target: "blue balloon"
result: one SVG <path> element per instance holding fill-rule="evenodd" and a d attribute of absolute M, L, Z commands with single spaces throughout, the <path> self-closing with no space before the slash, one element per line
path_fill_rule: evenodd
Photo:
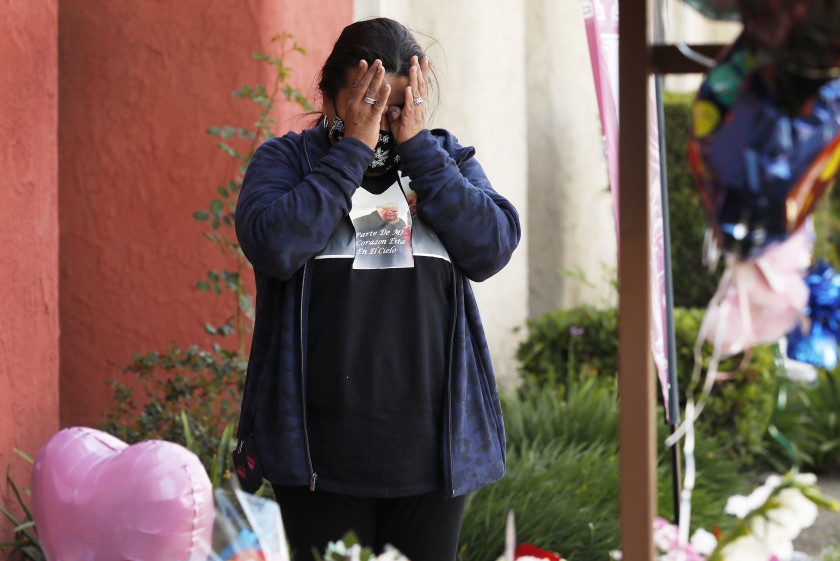
<path fill-rule="evenodd" d="M 838 338 L 840 338 L 840 275 L 828 264 L 821 262 L 814 265 L 805 280 L 810 292 L 804 325 L 797 326 L 787 337 L 788 345 L 787 353 L 790 358 L 832 371 L 838 364 Z"/>

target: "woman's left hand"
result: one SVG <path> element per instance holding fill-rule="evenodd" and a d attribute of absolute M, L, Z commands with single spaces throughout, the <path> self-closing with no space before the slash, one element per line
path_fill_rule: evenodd
<path fill-rule="evenodd" d="M 405 98 L 403 108 L 395 107 L 389 107 L 386 113 L 389 124 L 398 144 L 406 141 L 412 138 L 418 133 L 425 128 L 427 83 L 429 64 L 428 56 L 425 56 L 421 63 L 416 55 L 411 58 L 407 87 L 405 91 Z"/>

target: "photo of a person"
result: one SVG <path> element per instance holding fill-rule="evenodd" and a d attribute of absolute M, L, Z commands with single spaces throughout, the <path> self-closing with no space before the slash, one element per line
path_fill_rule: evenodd
<path fill-rule="evenodd" d="M 357 233 L 367 232 L 381 230 L 387 226 L 394 229 L 407 227 L 406 222 L 399 217 L 398 207 L 396 202 L 389 201 L 377 205 L 376 210 L 367 215 L 353 221 Z"/>
<path fill-rule="evenodd" d="M 413 217 L 416 215 L 417 196 L 414 191 L 406 191 L 406 199 L 408 203 L 410 215 Z"/>
<path fill-rule="evenodd" d="M 408 203 L 398 183 L 396 183 L 377 196 L 361 190 L 353 198 L 353 207 L 351 214 L 355 231 L 355 256 L 353 269 L 375 269 L 414 267 L 411 232 L 411 217 Z"/>

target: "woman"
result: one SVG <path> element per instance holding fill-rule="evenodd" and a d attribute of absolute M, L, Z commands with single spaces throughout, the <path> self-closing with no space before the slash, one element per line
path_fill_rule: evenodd
<path fill-rule="evenodd" d="M 253 438 L 264 477 L 273 484 L 296 561 L 311 559 L 311 548 L 318 550 L 350 529 L 379 552 L 389 542 L 414 561 L 455 559 L 465 495 L 504 476 L 505 447 L 501 411 L 485 339 L 469 280 L 483 281 L 506 265 L 521 236 L 518 214 L 511 204 L 493 190 L 471 148 L 461 146 L 448 131 L 426 129 L 429 60 L 407 29 L 393 20 L 381 18 L 354 23 L 343 30 L 323 67 L 319 83 L 323 117 L 317 127 L 266 141 L 256 152 L 248 168 L 236 211 L 236 227 L 240 245 L 254 268 L 257 285 L 256 323 L 237 438 Z M 371 214 L 384 202 L 397 203 L 400 228 L 383 227 L 367 232 L 354 230 L 353 220 Z M 416 215 L 411 215 L 405 193 L 416 194 Z M 408 260 L 387 257 L 408 252 Z"/>

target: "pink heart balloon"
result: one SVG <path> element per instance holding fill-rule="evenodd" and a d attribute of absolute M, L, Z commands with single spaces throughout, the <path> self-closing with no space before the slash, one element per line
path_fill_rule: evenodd
<path fill-rule="evenodd" d="M 205 561 L 210 546 L 215 513 L 211 483 L 199 459 L 182 446 L 167 441 L 147 441 L 130 446 L 105 432 L 87 428 L 77 427 L 60 431 L 40 450 L 33 469 L 32 486 L 33 513 L 39 538 L 48 561 Z"/>

